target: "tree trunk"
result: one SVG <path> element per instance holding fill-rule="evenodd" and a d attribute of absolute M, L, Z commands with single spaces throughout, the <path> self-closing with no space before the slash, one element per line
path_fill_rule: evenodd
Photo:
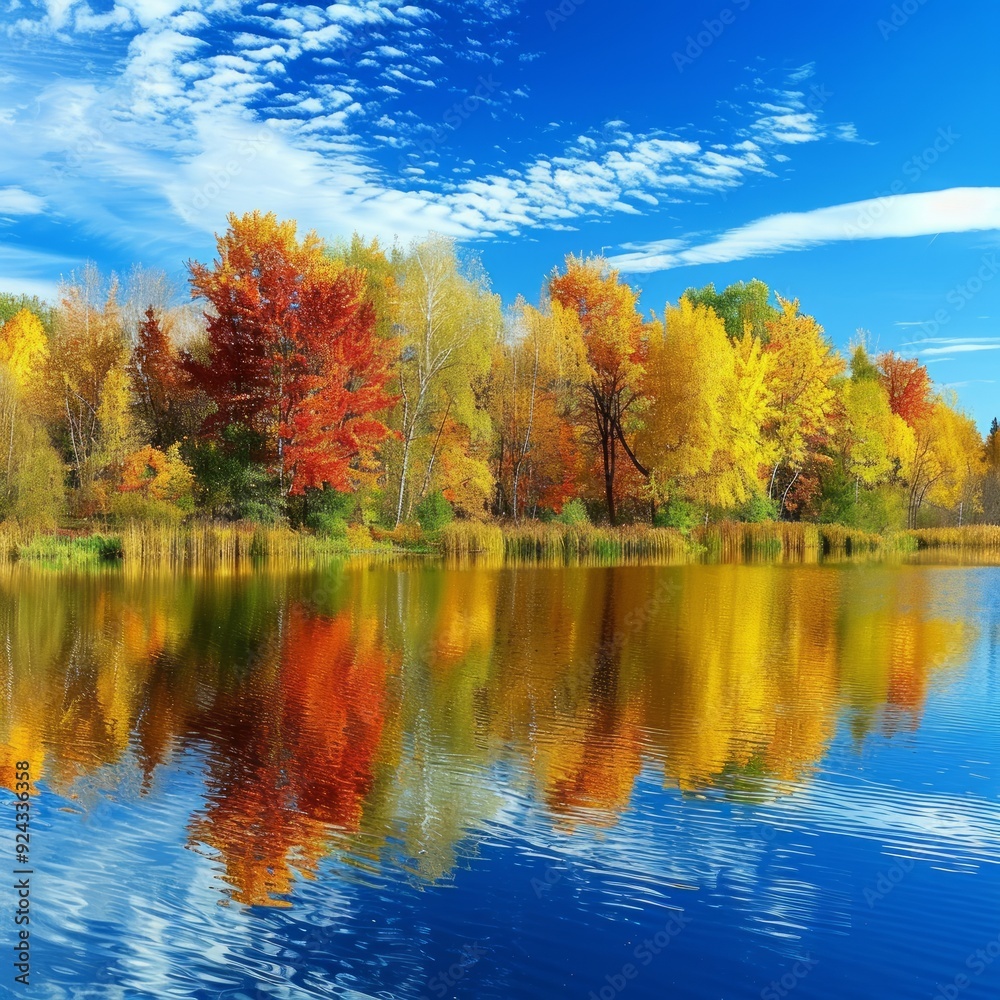
<path fill-rule="evenodd" d="M 780 518 L 785 508 L 785 503 L 787 495 L 795 481 L 797 480 L 799 474 L 799 470 L 796 470 L 791 481 L 785 489 L 782 495 L 781 504 L 779 508 L 779 518 Z"/>
<path fill-rule="evenodd" d="M 439 444 L 448 415 L 453 401 L 450 398 L 437 433 L 424 477 L 419 495 L 418 500 L 422 500 L 429 486 Z"/>
<path fill-rule="evenodd" d="M 608 515 L 611 526 L 615 526 L 616 518 L 614 499 L 614 473 L 611 453 L 612 441 L 599 417 L 599 430 L 601 437 L 603 464 Z"/>
<path fill-rule="evenodd" d="M 521 468 L 530 446 L 530 439 L 533 423 L 533 416 L 539 364 L 539 349 L 536 337 L 531 395 L 530 400 L 528 422 L 524 440 L 520 453 L 514 468 L 513 479 L 513 518 L 516 524 L 518 516 L 518 503 L 519 483 Z"/>

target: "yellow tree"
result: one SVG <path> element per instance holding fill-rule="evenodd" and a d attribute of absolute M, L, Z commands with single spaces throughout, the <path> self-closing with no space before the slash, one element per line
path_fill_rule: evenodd
<path fill-rule="evenodd" d="M 33 313 L 26 309 L 21 309 L 0 328 L 0 362 L 4 365 L 16 388 L 21 394 L 35 396 L 44 382 L 45 367 L 49 357 L 48 341 L 41 320 Z"/>
<path fill-rule="evenodd" d="M 493 488 L 488 466 L 491 426 L 488 413 L 477 405 L 490 366 L 492 346 L 501 322 L 500 298 L 491 292 L 485 274 L 476 265 L 461 266 L 453 241 L 439 235 L 413 245 L 399 262 L 396 310 L 402 349 L 396 369 L 399 399 L 391 424 L 401 438 L 390 473 L 394 504 L 394 519 L 397 526 L 435 486 L 452 496 L 466 514 L 476 514 L 485 507 Z M 463 461 L 438 462 L 443 448 L 464 453 Z"/>
<path fill-rule="evenodd" d="M 736 391 L 736 358 L 721 318 L 709 307 L 682 297 L 677 307 L 666 306 L 662 335 L 650 338 L 641 390 L 648 400 L 643 427 L 635 441 L 652 469 L 657 501 L 667 499 L 674 490 L 691 499 L 714 502 L 713 472 L 718 471 L 718 457 L 727 445 L 732 430 L 728 412 Z"/>
<path fill-rule="evenodd" d="M 127 368 L 131 348 L 124 333 L 117 301 L 117 281 L 114 276 L 106 285 L 95 267 L 89 264 L 79 276 L 73 275 L 62 291 L 62 303 L 56 314 L 54 334 L 50 348 L 48 388 L 52 410 L 56 413 L 56 437 L 70 463 L 80 511 L 87 514 L 101 507 L 103 490 L 96 487 L 108 464 L 117 465 L 127 452 L 130 425 Z"/>
<path fill-rule="evenodd" d="M 789 492 L 808 460 L 817 454 L 833 429 L 836 406 L 833 380 L 844 371 L 844 362 L 824 335 L 823 329 L 812 316 L 800 314 L 798 300 L 790 301 L 777 297 L 782 313 L 768 325 L 769 342 L 766 348 L 772 357 L 770 384 L 774 416 L 769 425 L 769 433 L 776 450 L 768 488 L 769 497 L 775 498 L 779 471 L 784 469 L 788 477 L 779 506 L 782 511 Z"/>
<path fill-rule="evenodd" d="M 716 502 L 724 506 L 738 505 L 761 491 L 761 470 L 770 467 L 775 457 L 775 444 L 763 432 L 775 416 L 770 386 L 773 356 L 766 351 L 762 342 L 750 329 L 746 329 L 742 337 L 733 340 L 735 371 L 734 391 L 728 402 L 730 435 L 724 449 L 716 490 Z"/>
<path fill-rule="evenodd" d="M 843 408 L 843 418 L 837 440 L 837 449 L 843 460 L 846 474 L 855 480 L 855 497 L 862 486 L 869 489 L 885 481 L 894 470 L 894 455 L 892 445 L 899 437 L 895 424 L 898 420 L 906 426 L 901 417 L 892 413 L 887 393 L 877 380 L 852 378 L 844 381 L 841 396 Z"/>
<path fill-rule="evenodd" d="M 497 486 L 494 513 L 511 515 L 515 520 L 527 509 L 540 503 L 558 511 L 577 487 L 579 435 L 571 398 L 571 388 L 579 383 L 586 366 L 586 354 L 576 314 L 551 301 L 547 311 L 539 310 L 518 299 L 507 327 L 495 346 L 487 400 L 495 427 L 494 456 Z"/>
<path fill-rule="evenodd" d="M 3 445 L 4 459 L 0 467 L 0 519 L 10 517 L 20 522 L 47 528 L 54 527 L 62 511 L 65 498 L 63 479 L 64 469 L 59 457 L 52 445 L 43 422 L 35 416 L 6 367 L 0 362 L 0 441 Z"/>
<path fill-rule="evenodd" d="M 920 510 L 925 502 L 953 511 L 961 522 L 976 506 L 979 500 L 976 490 L 984 470 L 983 441 L 972 419 L 959 410 L 954 394 L 935 398 L 930 412 L 917 421 L 903 465 L 903 470 L 909 484 L 909 525 L 916 528 Z"/>
<path fill-rule="evenodd" d="M 44 406 L 45 373 L 49 352 L 45 330 L 38 316 L 22 307 L 0 329 L 0 441 L 4 446 L 2 505 L 4 515 L 39 524 L 51 525 L 59 514 L 63 500 L 62 467 L 40 419 Z"/>
<path fill-rule="evenodd" d="M 676 308 L 666 307 L 664 336 L 651 338 L 644 389 L 649 403 L 638 442 L 654 468 L 655 499 L 665 499 L 674 488 L 685 497 L 700 503 L 729 507 L 743 503 L 760 490 L 760 472 L 775 452 L 761 430 L 774 415 L 770 402 L 769 378 L 773 360 L 748 324 L 743 335 L 732 339 L 722 318 L 710 307 L 684 295 Z"/>

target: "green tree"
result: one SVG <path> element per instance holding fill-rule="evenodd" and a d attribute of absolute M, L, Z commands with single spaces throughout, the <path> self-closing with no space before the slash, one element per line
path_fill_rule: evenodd
<path fill-rule="evenodd" d="M 722 319 L 729 337 L 735 339 L 743 336 L 747 329 L 759 340 L 766 343 L 768 338 L 768 324 L 776 319 L 780 313 L 769 303 L 770 291 L 765 283 L 756 278 L 747 283 L 739 282 L 729 285 L 721 292 L 716 291 L 714 284 L 709 284 L 700 289 L 688 288 L 682 296 L 694 304 L 709 307 Z"/>

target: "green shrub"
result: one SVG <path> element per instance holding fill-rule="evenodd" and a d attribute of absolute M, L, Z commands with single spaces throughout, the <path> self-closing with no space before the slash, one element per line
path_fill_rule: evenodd
<path fill-rule="evenodd" d="M 63 537 L 51 535 L 38 535 L 18 548 L 17 555 L 19 559 L 38 564 L 50 569 L 81 568 L 92 567 L 105 563 L 119 561 L 123 556 L 123 546 L 120 537 L 96 534 L 78 537 Z"/>
<path fill-rule="evenodd" d="M 559 523 L 570 526 L 589 525 L 590 521 L 585 505 L 581 499 L 574 499 L 567 502 L 563 507 L 561 513 L 556 516 L 553 520 Z"/>
<path fill-rule="evenodd" d="M 778 516 L 778 503 L 762 493 L 754 493 L 738 511 L 738 520 L 748 523 L 760 523 L 777 520 Z"/>
<path fill-rule="evenodd" d="M 705 519 L 702 513 L 694 504 L 680 498 L 675 498 L 668 502 L 665 506 L 658 509 L 654 517 L 654 527 L 674 528 L 686 535 Z"/>
<path fill-rule="evenodd" d="M 230 520 L 243 520 L 271 526 L 282 519 L 285 513 L 285 497 L 277 476 L 271 475 L 256 457 L 263 448 L 263 436 L 238 425 L 230 425 L 221 433 L 221 441 L 196 441 L 191 444 L 185 456 L 195 475 L 198 504 L 201 509 Z"/>
<path fill-rule="evenodd" d="M 415 512 L 416 517 L 422 529 L 426 532 L 436 532 L 442 529 L 454 519 L 454 511 L 452 506 L 440 491 L 435 491 L 424 498 L 417 506 Z"/>
<path fill-rule="evenodd" d="M 330 539 L 347 539 L 348 523 L 344 518 L 333 513 L 323 512 L 319 512 L 310 515 L 308 521 L 309 525 L 317 535 Z"/>
<path fill-rule="evenodd" d="M 184 510 L 176 504 L 163 500 L 150 499 L 134 493 L 119 493 L 114 495 L 109 502 L 109 521 L 114 524 L 120 524 L 132 521 L 140 521 L 160 525 L 179 525 L 185 516 Z"/>

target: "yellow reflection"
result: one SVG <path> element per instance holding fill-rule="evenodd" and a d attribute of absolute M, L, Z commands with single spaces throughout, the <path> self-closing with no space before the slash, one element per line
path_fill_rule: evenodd
<path fill-rule="evenodd" d="M 668 785 L 689 792 L 729 786 L 735 775 L 765 775 L 790 784 L 809 780 L 845 714 L 855 734 L 916 725 L 936 671 L 955 668 L 968 657 L 976 632 L 962 613 L 968 577 L 952 573 L 948 602 L 940 602 L 934 570 L 877 567 L 765 566 L 421 568 L 372 565 L 297 575 L 64 575 L 7 567 L 0 574 L 0 782 L 12 789 L 15 761 L 30 760 L 34 778 L 72 799 L 79 780 L 113 764 L 120 774 L 135 770 L 137 794 L 150 794 L 156 774 L 188 746 L 204 761 L 205 801 L 190 822 L 191 845 L 218 860 L 233 899 L 247 904 L 284 905 L 298 875 L 308 876 L 334 850 L 359 867 L 391 859 L 420 881 L 445 877 L 512 796 L 534 796 L 561 825 L 613 823 L 627 806 L 640 771 L 655 766 Z"/>

